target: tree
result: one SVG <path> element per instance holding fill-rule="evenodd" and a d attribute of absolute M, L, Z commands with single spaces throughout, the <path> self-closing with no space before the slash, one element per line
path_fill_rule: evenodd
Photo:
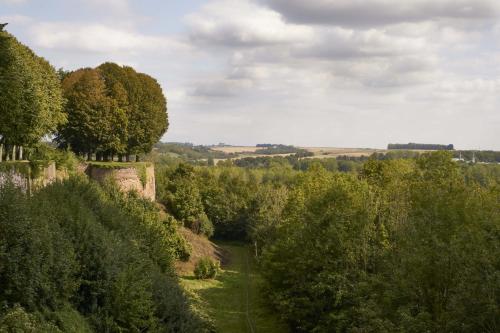
<path fill-rule="evenodd" d="M 124 154 L 128 158 L 131 154 L 148 153 L 168 128 L 166 101 L 161 88 L 157 81 L 145 74 L 137 73 L 132 67 L 121 67 L 112 63 L 105 63 L 95 69 L 81 69 L 69 74 L 62 73 L 64 94 L 68 101 L 66 112 L 70 122 L 61 128 L 57 139 L 61 146 L 71 146 L 75 152 L 89 154 L 89 158 L 95 153 L 99 160 L 102 155 L 105 159 L 112 158 L 117 154 L 121 162 Z"/>
<path fill-rule="evenodd" d="M 63 110 L 63 99 L 58 76 L 54 68 L 44 59 L 35 55 L 29 48 L 21 44 L 10 34 L 4 31 L 0 31 L 0 147 L 5 144 L 12 147 L 12 158 L 16 159 L 16 146 L 31 145 L 37 142 L 44 136 L 55 132 L 58 126 L 64 123 L 66 119 Z M 19 154 L 22 159 L 22 147 Z"/>
<path fill-rule="evenodd" d="M 62 83 L 64 95 L 68 102 L 65 110 L 67 114 L 68 122 L 60 128 L 57 139 L 61 146 L 69 146 L 78 154 L 89 154 L 89 159 L 94 152 L 98 155 L 107 157 L 114 154 L 124 153 L 126 148 L 125 143 L 127 136 L 127 129 L 128 119 L 125 111 L 116 100 L 108 96 L 104 79 L 98 69 L 80 69 L 66 76 Z"/>
<path fill-rule="evenodd" d="M 150 151 L 154 145 L 166 131 L 168 127 L 167 106 L 166 99 L 160 86 L 155 79 L 145 74 L 136 72 L 133 68 L 125 66 L 123 67 L 113 63 L 105 63 L 98 67 L 105 79 L 108 94 L 118 101 L 119 105 L 127 111 L 127 116 L 129 120 L 127 142 L 127 156 L 131 154 L 146 153 Z"/>

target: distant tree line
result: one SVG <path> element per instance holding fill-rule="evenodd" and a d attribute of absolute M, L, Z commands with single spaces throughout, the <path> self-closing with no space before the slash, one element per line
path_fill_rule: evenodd
<path fill-rule="evenodd" d="M 303 149 L 295 147 L 296 146 L 278 144 L 274 145 L 261 144 L 261 146 L 257 145 L 257 147 L 264 147 L 261 149 L 259 149 L 254 152 L 257 154 L 265 155 L 282 154 L 291 154 L 300 153 L 305 156 L 310 156 L 311 153 Z"/>
<path fill-rule="evenodd" d="M 447 145 L 435 144 L 425 144 L 413 143 L 409 143 L 407 144 L 389 144 L 388 147 L 389 150 L 403 149 L 404 150 L 454 150 L 454 146 L 451 144 Z"/>
<path fill-rule="evenodd" d="M 236 154 L 232 153 L 227 153 L 220 151 L 211 149 L 210 147 L 201 145 L 194 145 L 191 143 L 182 143 L 168 142 L 166 143 L 160 142 L 154 145 L 155 151 L 161 154 L 169 154 L 175 157 L 179 157 L 187 161 L 193 162 L 201 160 L 220 159 L 224 159 L 236 157 Z"/>

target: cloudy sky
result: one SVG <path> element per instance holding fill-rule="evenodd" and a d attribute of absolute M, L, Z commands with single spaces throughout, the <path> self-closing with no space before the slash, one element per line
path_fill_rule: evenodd
<path fill-rule="evenodd" d="M 311 146 L 360 147 L 384 147 L 390 142 L 454 143 L 458 148 L 500 149 L 500 0 L 163 0 L 0 0 L 0 22 L 9 22 L 8 30 L 57 67 L 68 69 L 92 66 L 108 61 L 130 65 L 157 78 L 161 82 L 169 102 L 170 128 L 164 140 L 209 144 L 221 142 L 248 145 L 266 142 Z"/>

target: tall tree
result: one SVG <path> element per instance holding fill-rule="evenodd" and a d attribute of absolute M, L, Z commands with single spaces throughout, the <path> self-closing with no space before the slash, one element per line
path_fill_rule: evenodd
<path fill-rule="evenodd" d="M 36 55 L 29 48 L 18 42 L 16 38 L 7 32 L 0 29 L 0 145 L 6 144 L 14 148 L 13 158 L 15 158 L 15 146 L 30 145 L 36 143 L 44 136 L 55 132 L 58 126 L 64 123 L 66 119 L 63 109 L 63 99 L 59 80 L 55 69 L 44 59 Z"/>
<path fill-rule="evenodd" d="M 108 94 L 117 100 L 120 106 L 127 110 L 129 122 L 128 126 L 127 155 L 151 151 L 154 144 L 158 141 L 168 128 L 167 103 L 160 85 L 155 79 L 145 74 L 136 72 L 133 68 L 125 66 L 123 67 L 113 63 L 105 63 L 99 67 L 105 78 Z"/>
<path fill-rule="evenodd" d="M 124 153 L 126 148 L 125 144 L 127 136 L 127 125 L 128 121 L 125 109 L 120 106 L 119 102 L 107 94 L 105 82 L 99 70 L 93 69 L 81 69 L 70 74 L 64 79 L 62 84 L 65 96 L 68 101 L 66 108 L 68 123 L 61 127 L 57 139 L 61 145 L 71 146 L 74 151 L 81 154 L 91 154 L 95 153 L 101 156 Z"/>

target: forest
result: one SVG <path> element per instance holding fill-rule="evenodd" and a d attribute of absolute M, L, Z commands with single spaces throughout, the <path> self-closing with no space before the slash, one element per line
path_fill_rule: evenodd
<path fill-rule="evenodd" d="M 192 166 L 181 161 L 173 161 L 158 168 L 158 198 L 177 219 L 196 232 L 221 239 L 248 241 L 255 250 L 268 301 L 293 332 L 497 332 L 499 328 L 500 254 L 500 166 L 457 164 L 448 152 L 424 154 L 416 158 L 381 160 L 372 159 L 362 163 L 359 170 L 345 172 L 327 169 L 317 161 L 304 171 L 294 169 L 291 165 L 275 163 L 248 168 L 221 162 L 217 167 Z"/>
<path fill-rule="evenodd" d="M 53 160 L 68 176 L 30 194 L 7 181 L 0 182 L 0 332 L 217 332 L 204 302 L 182 286 L 174 264 L 191 259 L 193 248 L 180 231 L 186 229 L 204 239 L 244 246 L 252 255 L 262 281 L 258 286 L 267 309 L 292 332 L 471 332 L 500 332 L 500 165 L 472 163 L 454 159 L 456 152 L 444 151 L 425 153 L 401 151 L 358 158 L 347 157 L 315 159 L 296 147 L 283 145 L 263 146 L 268 155 L 290 152 L 290 156 L 264 156 L 231 160 L 229 155 L 216 153 L 200 146 L 157 143 L 169 127 L 166 99 L 157 80 L 130 67 L 110 63 L 69 72 L 58 71 L 7 32 L 0 30 L 0 159 L 2 172 L 16 167 L 15 160 L 25 161 L 32 166 L 41 160 Z M 156 203 L 133 193 L 122 193 L 112 181 L 97 183 L 78 172 L 78 166 L 96 160 L 108 163 L 130 161 L 129 166 L 140 159 L 155 163 Z M 211 279 L 216 277 L 219 265 L 201 260 L 207 269 L 196 268 L 201 281 L 214 267 Z M 41 141 L 52 138 L 50 145 Z"/>

